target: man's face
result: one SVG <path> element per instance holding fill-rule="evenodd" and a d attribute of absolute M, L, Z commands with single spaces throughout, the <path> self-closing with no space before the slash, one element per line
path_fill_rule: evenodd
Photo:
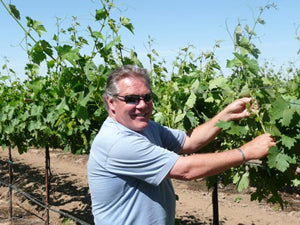
<path fill-rule="evenodd" d="M 144 130 L 148 125 L 152 112 L 153 105 L 151 100 L 146 102 L 142 99 L 136 104 L 129 104 L 123 101 L 121 97 L 117 97 L 113 98 L 108 98 L 109 112 L 110 116 L 118 122 L 130 129 L 138 132 Z M 142 78 L 132 78 L 128 77 L 123 79 L 118 82 L 119 92 L 119 96 L 134 95 L 138 95 L 143 96 L 147 94 L 151 93 L 151 91 L 147 86 L 146 81 Z"/>

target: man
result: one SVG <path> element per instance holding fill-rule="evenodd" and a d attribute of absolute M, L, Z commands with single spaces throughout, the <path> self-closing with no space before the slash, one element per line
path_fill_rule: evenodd
<path fill-rule="evenodd" d="M 220 120 L 229 121 L 243 118 L 250 115 L 245 106 L 252 98 L 243 98 L 233 102 L 209 121 L 197 127 L 187 134 L 181 131 L 165 127 L 151 121 L 152 105 L 150 82 L 146 70 L 127 65 L 117 69 L 109 75 L 104 96 L 109 116 L 103 124 L 93 143 L 88 163 L 88 177 L 91 194 L 94 219 L 96 224 L 107 225 L 147 225 L 151 224 L 166 225 L 173 225 L 175 216 L 175 195 L 170 178 L 187 180 L 214 175 L 252 159 L 256 159 L 266 156 L 270 147 L 276 145 L 270 134 L 264 134 L 247 143 L 240 148 L 218 153 L 200 154 L 194 154 L 184 157 L 178 155 L 196 152 L 215 138 L 220 129 L 214 125 Z"/>

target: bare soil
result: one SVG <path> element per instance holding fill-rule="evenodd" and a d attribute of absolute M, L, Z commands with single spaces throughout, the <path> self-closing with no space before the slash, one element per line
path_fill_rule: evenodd
<path fill-rule="evenodd" d="M 42 205 L 38 205 L 39 202 L 44 203 L 45 199 L 45 171 L 44 167 L 45 161 L 44 149 L 32 149 L 21 155 L 15 150 L 12 151 L 13 162 L 13 182 L 14 186 L 17 190 L 13 190 L 13 222 L 9 222 L 9 207 L 8 188 L 6 185 L 8 182 L 8 150 L 4 150 L 0 149 L 0 225 L 17 224 L 26 224 L 33 225 L 45 224 L 46 213 Z M 68 225 L 77 224 L 93 224 L 93 217 L 91 211 L 91 203 L 88 186 L 86 167 L 88 155 L 74 155 L 56 150 L 50 150 L 50 156 L 51 160 L 50 197 L 49 203 L 51 207 L 50 216 L 50 224 L 64 224 Z M 219 220 L 222 225 L 300 225 L 300 193 L 296 191 L 291 193 L 283 193 L 290 204 L 282 211 L 278 205 L 269 205 L 263 202 L 250 201 L 250 196 L 251 188 L 248 192 L 238 193 L 235 190 L 232 185 L 225 187 L 219 186 Z M 204 180 L 199 180 L 188 182 L 173 180 L 175 191 L 178 196 L 176 215 L 177 224 L 182 225 L 202 225 L 213 224 L 212 195 L 211 190 L 207 190 Z M 76 222 L 72 219 L 67 217 L 72 216 L 81 221 Z"/>

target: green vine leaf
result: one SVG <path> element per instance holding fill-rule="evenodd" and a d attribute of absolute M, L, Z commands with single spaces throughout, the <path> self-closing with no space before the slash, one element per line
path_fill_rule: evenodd
<path fill-rule="evenodd" d="M 270 168 L 275 168 L 282 172 L 285 172 L 288 168 L 290 163 L 294 161 L 292 158 L 287 155 L 283 154 L 285 153 L 280 152 L 277 146 L 270 148 L 269 153 L 268 157 L 267 155 L 268 160 L 268 164 Z"/>
<path fill-rule="evenodd" d="M 218 77 L 210 81 L 209 85 L 209 89 L 211 90 L 215 88 L 220 88 L 224 89 L 224 87 L 228 86 L 227 83 L 227 79 L 225 77 L 221 76 L 219 77 Z"/>
<path fill-rule="evenodd" d="M 42 47 L 41 47 L 39 42 L 35 44 L 32 48 L 30 54 L 31 58 L 33 62 L 39 65 L 40 63 L 46 59 L 46 54 L 44 52 Z"/>
<path fill-rule="evenodd" d="M 20 20 L 21 19 L 19 10 L 17 9 L 15 5 L 9 4 L 8 6 L 10 10 L 10 11 L 16 19 Z"/>
<path fill-rule="evenodd" d="M 87 110 L 87 108 L 83 106 L 79 106 L 77 110 L 77 118 L 80 119 L 87 120 L 89 118 Z"/>
<path fill-rule="evenodd" d="M 228 130 L 233 124 L 235 122 L 232 121 L 228 122 L 219 120 L 216 124 L 215 126 L 219 127 L 224 130 Z"/>
<path fill-rule="evenodd" d="M 66 60 L 72 64 L 74 66 L 78 65 L 77 64 L 76 61 L 80 59 L 79 54 L 79 49 L 77 48 L 73 49 L 70 49 L 61 56 L 62 60 Z"/>
<path fill-rule="evenodd" d="M 287 108 L 283 111 L 282 119 L 281 122 L 283 126 L 289 126 L 293 118 L 293 116 L 295 112 L 295 111 L 291 109 L 289 107 Z"/>
<path fill-rule="evenodd" d="M 249 179 L 249 175 L 250 175 L 248 171 L 247 171 L 241 176 L 238 174 L 235 175 L 233 181 L 234 184 L 237 184 L 237 190 L 240 192 L 248 188 L 249 186 L 250 181 Z"/>
<path fill-rule="evenodd" d="M 289 149 L 291 149 L 294 145 L 296 143 L 296 139 L 289 137 L 285 135 L 282 135 L 282 139 L 280 140 L 282 140 L 282 144 L 288 148 Z"/>
<path fill-rule="evenodd" d="M 87 62 L 84 67 L 84 71 L 88 80 L 91 81 L 92 81 L 97 77 L 97 73 L 98 71 L 96 65 L 92 62 Z"/>
<path fill-rule="evenodd" d="M 186 105 L 187 109 L 189 109 L 193 108 L 196 102 L 196 98 L 197 98 L 195 94 L 193 93 L 191 93 L 185 104 L 185 107 Z"/>
<path fill-rule="evenodd" d="M 287 102 L 280 96 L 277 96 L 275 101 L 272 102 L 272 105 L 270 110 L 270 114 L 273 120 L 281 119 L 283 117 L 283 113 L 289 106 Z"/>
<path fill-rule="evenodd" d="M 177 115 L 176 116 L 174 122 L 174 123 L 178 123 L 182 121 L 186 115 L 186 113 L 181 113 Z"/>
<path fill-rule="evenodd" d="M 31 28 L 33 28 L 33 30 L 37 32 L 37 33 L 40 38 L 41 36 L 45 31 L 46 33 L 46 30 L 44 26 L 41 22 L 31 19 L 33 18 L 27 17 L 26 16 L 27 22 L 27 26 Z"/>
<path fill-rule="evenodd" d="M 130 19 L 129 19 L 125 17 L 121 16 L 120 19 L 121 24 L 125 27 L 133 34 L 134 34 L 134 28 L 132 24 L 130 23 Z"/>
<path fill-rule="evenodd" d="M 109 15 L 106 9 L 99 9 L 101 10 L 96 10 L 96 14 L 95 17 L 96 21 L 105 20 Z"/>

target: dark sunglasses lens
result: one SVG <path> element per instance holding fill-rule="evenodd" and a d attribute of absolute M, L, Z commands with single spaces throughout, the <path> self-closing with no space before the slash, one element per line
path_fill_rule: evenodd
<path fill-rule="evenodd" d="M 151 94 L 146 94 L 143 99 L 144 99 L 145 102 L 149 102 L 152 98 Z"/>
<path fill-rule="evenodd" d="M 138 104 L 141 98 L 146 102 L 147 102 L 151 101 L 152 97 L 151 94 L 147 94 L 143 96 L 135 95 L 130 95 L 124 96 L 124 101 L 128 104 Z"/>
<path fill-rule="evenodd" d="M 133 104 L 137 104 L 139 102 L 140 98 L 140 96 L 136 95 L 128 95 L 127 97 L 126 95 L 124 99 L 126 103 Z"/>

